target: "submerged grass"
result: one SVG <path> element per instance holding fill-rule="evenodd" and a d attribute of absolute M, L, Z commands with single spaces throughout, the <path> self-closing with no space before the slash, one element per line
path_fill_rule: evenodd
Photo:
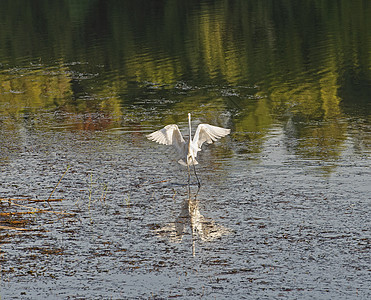
<path fill-rule="evenodd" d="M 47 199 L 33 199 L 28 197 L 22 198 L 0 198 L 0 207 L 2 208 L 2 212 L 0 212 L 0 230 L 7 230 L 28 231 L 32 230 L 19 226 L 25 226 L 30 220 L 20 220 L 19 218 L 26 215 L 32 216 L 36 214 L 45 214 L 43 213 L 58 215 L 63 217 L 66 216 L 71 216 L 75 214 L 64 211 L 59 211 L 52 208 L 51 202 L 60 202 L 65 199 L 59 198 L 51 198 L 55 191 L 66 174 L 70 166 L 68 164 L 66 171 L 62 175 L 59 181 L 55 186 Z M 37 204 L 44 203 L 48 203 L 50 209 L 41 208 L 32 206 L 29 204 Z"/>
<path fill-rule="evenodd" d="M 91 223 L 93 223 L 92 214 L 93 205 L 98 203 L 102 205 L 106 212 L 108 208 L 108 205 L 106 199 L 109 192 L 108 185 L 100 180 L 99 176 L 95 176 L 91 170 L 86 177 L 86 187 L 83 191 L 87 191 L 87 202 L 84 201 L 85 197 L 80 197 L 73 203 L 74 207 L 80 211 L 87 211 L 89 215 L 89 219 Z"/>
<path fill-rule="evenodd" d="M 55 192 L 70 168 L 69 164 L 58 181 L 50 192 L 48 197 L 43 199 L 35 199 L 32 197 L 26 196 L 22 196 L 6 198 L 0 198 L 0 230 L 10 230 L 25 231 L 40 230 L 38 229 L 28 229 L 26 228 L 29 223 L 34 223 L 35 218 L 40 218 L 40 215 L 56 215 L 56 220 L 58 221 L 67 217 L 71 217 L 76 216 L 76 209 L 73 209 L 73 212 L 69 212 L 65 210 L 58 210 L 53 203 L 60 203 L 66 199 L 60 198 L 52 198 Z M 106 199 L 109 192 L 108 185 L 97 178 L 90 172 L 86 181 L 87 201 L 81 201 L 82 207 L 79 205 L 81 198 L 80 198 L 72 205 L 79 210 L 87 210 L 89 214 L 91 223 L 93 222 L 91 212 L 91 210 L 96 203 L 100 203 L 107 211 L 108 205 Z M 130 196 L 128 196 L 126 200 L 127 206 L 130 206 Z"/>
<path fill-rule="evenodd" d="M 66 173 L 67 173 L 70 166 L 68 164 L 66 171 L 65 171 L 56 185 L 49 196 L 49 199 L 48 197 L 47 202 L 51 208 L 51 206 L 49 201 L 51 198 L 51 197 L 58 186 L 62 180 Z"/>

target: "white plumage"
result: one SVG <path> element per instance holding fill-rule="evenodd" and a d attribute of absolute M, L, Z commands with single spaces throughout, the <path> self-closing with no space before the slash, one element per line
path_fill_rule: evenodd
<path fill-rule="evenodd" d="M 210 144 L 218 139 L 227 135 L 230 133 L 230 129 L 223 128 L 207 124 L 199 124 L 195 133 L 193 140 L 191 134 L 191 115 L 189 112 L 188 116 L 189 126 L 189 139 L 186 143 L 177 125 L 176 124 L 166 125 L 163 129 L 159 130 L 147 135 L 148 139 L 156 142 L 161 144 L 170 145 L 174 146 L 178 152 L 181 158 L 178 162 L 183 165 L 187 166 L 189 170 L 189 165 L 197 165 L 198 163 L 196 159 L 198 151 L 201 151 L 201 147 L 204 142 Z"/>

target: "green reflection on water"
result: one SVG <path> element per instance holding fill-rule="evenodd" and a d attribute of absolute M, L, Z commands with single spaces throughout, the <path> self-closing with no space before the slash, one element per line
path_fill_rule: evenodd
<path fill-rule="evenodd" d="M 0 48 L 1 70 L 0 102 L 1 124 L 10 129 L 17 126 L 25 114 L 39 114 L 43 111 L 55 114 L 33 124 L 43 129 L 47 122 L 55 127 L 64 126 L 79 130 L 98 130 L 121 127 L 148 128 L 162 124 L 182 121 L 190 110 L 203 121 L 223 122 L 214 117 L 226 111 L 231 112 L 229 123 L 234 132 L 233 138 L 238 142 L 253 141 L 250 152 L 260 152 L 263 139 L 275 124 L 291 124 L 295 130 L 294 138 L 298 141 L 295 150 L 297 154 L 324 159 L 337 157 L 348 134 L 349 116 L 361 118 L 368 124 L 370 120 L 371 45 L 371 8 L 367 0 L 347 1 L 256 1 L 158 1 L 154 2 L 134 1 L 103 2 L 99 1 L 31 1 L 0 1 Z"/>

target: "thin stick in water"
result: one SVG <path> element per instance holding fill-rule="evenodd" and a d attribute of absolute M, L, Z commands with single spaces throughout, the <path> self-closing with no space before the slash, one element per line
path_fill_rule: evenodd
<path fill-rule="evenodd" d="M 49 205 L 51 209 L 52 207 L 49 201 L 53 194 L 56 189 L 67 172 L 70 166 L 68 164 L 66 171 L 65 171 L 55 187 L 54 188 L 50 195 L 49 196 L 48 200 L 47 198 L 47 202 Z"/>

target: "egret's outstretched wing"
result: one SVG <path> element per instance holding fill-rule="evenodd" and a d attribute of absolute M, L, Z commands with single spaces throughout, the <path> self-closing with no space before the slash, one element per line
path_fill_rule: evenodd
<path fill-rule="evenodd" d="M 182 154 L 184 150 L 184 146 L 185 142 L 179 129 L 177 125 L 176 124 L 172 124 L 164 127 L 163 129 L 159 130 L 147 135 L 147 138 L 160 144 L 171 145 L 172 145 L 176 148 L 178 152 Z"/>
<path fill-rule="evenodd" d="M 223 128 L 207 124 L 199 124 L 197 128 L 195 135 L 193 139 L 193 143 L 197 145 L 199 151 L 203 143 L 206 142 L 210 144 L 214 141 L 229 134 L 230 133 L 230 129 Z"/>

